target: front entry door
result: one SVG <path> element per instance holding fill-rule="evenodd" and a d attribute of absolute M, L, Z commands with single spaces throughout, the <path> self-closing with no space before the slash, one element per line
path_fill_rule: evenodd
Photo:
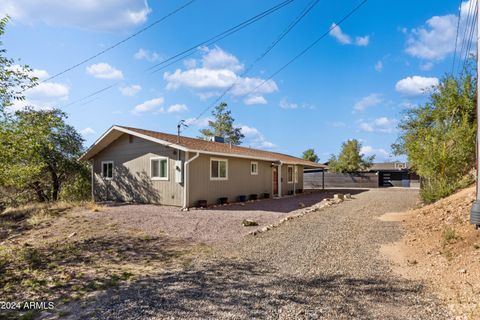
<path fill-rule="evenodd" d="M 274 196 L 278 196 L 278 171 L 277 167 L 273 167 L 272 169 L 273 185 L 273 194 Z"/>

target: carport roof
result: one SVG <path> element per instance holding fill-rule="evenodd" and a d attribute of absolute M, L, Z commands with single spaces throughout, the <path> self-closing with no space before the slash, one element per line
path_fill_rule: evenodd
<path fill-rule="evenodd" d="M 105 133 L 81 156 L 80 160 L 88 160 L 98 153 L 123 134 L 129 134 L 164 145 L 170 146 L 177 149 L 188 152 L 196 152 L 215 155 L 237 157 L 270 161 L 280 161 L 287 164 L 296 164 L 311 168 L 322 168 L 326 166 L 289 155 L 279 153 L 244 147 L 232 145 L 225 143 L 216 142 L 195 138 L 180 136 L 179 139 L 176 135 L 153 131 L 123 126 L 113 126 Z"/>

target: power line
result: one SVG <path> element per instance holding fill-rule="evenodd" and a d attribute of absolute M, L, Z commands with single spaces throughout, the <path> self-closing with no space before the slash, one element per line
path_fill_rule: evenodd
<path fill-rule="evenodd" d="M 461 44 L 461 48 L 459 54 L 459 68 L 460 66 L 463 55 L 463 51 L 467 43 L 466 44 L 467 39 L 467 35 L 469 28 L 470 23 L 470 19 L 472 15 L 472 5 L 473 1 L 471 0 L 470 0 L 468 10 L 466 14 L 466 20 L 465 27 L 463 31 L 463 35 Z"/>
<path fill-rule="evenodd" d="M 277 39 L 272 42 L 266 49 L 266 50 L 259 55 L 232 84 L 227 89 L 223 91 L 221 95 L 217 97 L 213 103 L 207 108 L 202 111 L 195 119 L 198 119 L 210 109 L 214 107 L 220 100 L 238 84 L 239 79 L 243 77 L 248 74 L 256 64 L 268 54 L 288 33 L 309 13 L 320 0 L 314 0 L 308 4 L 296 18 L 278 35 Z"/>
<path fill-rule="evenodd" d="M 302 56 L 330 33 L 330 31 L 336 28 L 346 20 L 365 4 L 369 0 L 364 0 L 353 9 L 339 21 L 331 26 L 328 31 L 327 31 L 318 38 L 298 54 L 290 60 L 266 79 L 251 91 L 251 93 L 255 92 L 259 88 L 265 84 L 266 82 L 270 80 Z"/>
<path fill-rule="evenodd" d="M 452 72 L 451 70 L 452 75 L 453 75 L 455 68 L 456 53 L 457 49 L 458 39 L 459 30 L 461 18 L 461 10 L 462 0 L 460 0 L 459 6 L 458 9 L 459 13 L 458 14 L 457 25 L 455 43 L 454 54 L 452 64 Z"/>
<path fill-rule="evenodd" d="M 478 11 L 477 13 L 478 5 L 478 1 L 475 1 L 475 9 L 474 14 L 470 28 L 470 32 L 466 49 L 465 53 L 462 67 L 462 71 L 465 69 L 468 59 L 475 32 L 476 28 L 475 29 L 478 16 Z"/>
<path fill-rule="evenodd" d="M 71 105 L 76 104 L 80 102 L 84 101 L 98 94 L 106 91 L 114 87 L 122 81 L 118 81 L 114 83 L 96 91 L 88 95 L 69 103 L 63 106 L 63 107 L 67 107 Z M 87 104 L 95 100 L 92 100 L 84 104 L 81 105 L 83 105 Z"/>
<path fill-rule="evenodd" d="M 286 0 L 281 3 L 270 8 L 271 9 L 266 10 L 261 13 L 256 15 L 233 27 L 224 32 L 220 33 L 221 37 L 219 39 L 218 35 L 207 40 L 202 42 L 208 43 L 210 45 L 223 39 L 241 30 L 251 24 L 258 21 L 271 14 L 275 12 L 286 5 L 294 1 L 295 0 Z M 196 52 L 190 48 L 163 61 L 161 63 L 168 61 L 170 61 L 170 63 L 161 67 L 161 68 L 152 72 L 156 72 L 166 67 L 183 59 L 187 56 L 191 55 Z M 109 85 L 90 94 L 82 98 L 68 104 L 63 107 L 72 105 L 91 97 L 106 91 L 110 89 L 120 82 L 117 82 L 112 85 Z M 188 51 L 192 51 L 188 55 L 184 55 L 176 60 L 172 61 L 171 60 Z M 198 46 L 197 44 L 194 48 L 196 49 Z"/>
<path fill-rule="evenodd" d="M 45 82 L 49 81 L 74 69 L 84 64 L 113 49 L 144 32 L 153 27 L 159 23 L 174 15 L 183 9 L 187 7 L 197 0 L 190 0 L 185 4 L 177 8 L 166 15 L 157 20 L 145 27 L 141 29 L 124 39 L 114 44 L 91 56 L 58 73 L 57 73 L 50 77 L 39 82 L 39 84 Z"/>
<path fill-rule="evenodd" d="M 148 71 L 160 66 L 177 58 L 178 59 L 174 61 L 178 61 L 184 59 L 186 54 L 190 52 L 194 52 L 200 47 L 211 44 L 212 42 L 216 42 L 242 29 L 255 22 L 272 13 L 293 2 L 293 0 L 287 0 L 265 11 L 260 13 L 249 19 L 216 35 L 189 48 L 162 61 L 146 69 Z M 164 67 L 151 71 L 154 73 L 164 69 Z"/>
<path fill-rule="evenodd" d="M 249 92 L 252 93 L 258 90 L 262 86 L 268 81 L 270 80 L 286 68 L 295 61 L 302 56 L 330 33 L 330 31 L 334 29 L 340 25 L 364 5 L 368 0 L 364 0 L 353 9 L 339 21 L 331 26 L 328 31 L 323 34 L 298 54 L 290 60 L 266 79 L 251 91 Z M 193 119 L 199 119 L 205 112 L 209 110 L 213 106 L 209 106 L 209 107 L 203 110 L 200 115 Z"/>

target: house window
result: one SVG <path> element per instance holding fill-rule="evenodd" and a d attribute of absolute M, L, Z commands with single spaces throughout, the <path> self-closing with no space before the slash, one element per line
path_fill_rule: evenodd
<path fill-rule="evenodd" d="M 102 164 L 102 177 L 107 180 L 113 179 L 113 161 L 103 161 Z"/>
<path fill-rule="evenodd" d="M 293 166 L 288 166 L 287 169 L 287 183 L 293 183 L 294 179 L 293 168 Z"/>
<path fill-rule="evenodd" d="M 258 162 L 251 162 L 250 166 L 251 174 L 252 175 L 258 175 Z"/>
<path fill-rule="evenodd" d="M 168 180 L 168 158 L 164 157 L 157 157 L 155 158 L 151 158 L 150 161 L 150 171 L 151 179 L 158 180 Z"/>
<path fill-rule="evenodd" d="M 298 183 L 298 166 L 295 166 L 294 169 L 294 182 L 297 183 Z"/>
<path fill-rule="evenodd" d="M 213 180 L 227 180 L 228 178 L 228 160 L 224 159 L 219 159 L 211 158 L 210 163 L 210 179 Z"/>

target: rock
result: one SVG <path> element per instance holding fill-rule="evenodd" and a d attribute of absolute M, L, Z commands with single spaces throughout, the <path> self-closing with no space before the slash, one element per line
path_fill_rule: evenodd
<path fill-rule="evenodd" d="M 460 269 L 459 272 L 464 274 L 467 273 L 466 269 Z"/>
<path fill-rule="evenodd" d="M 352 197 L 350 193 L 346 193 L 348 194 L 345 194 L 345 199 L 349 199 L 348 200 L 352 199 Z"/>
<path fill-rule="evenodd" d="M 300 202 L 299 205 L 302 209 L 303 208 L 305 207 L 305 204 L 302 202 Z"/>
<path fill-rule="evenodd" d="M 343 201 L 345 197 L 343 196 L 345 195 L 338 193 L 340 194 L 334 194 L 334 200 L 341 200 Z"/>
<path fill-rule="evenodd" d="M 254 226 L 258 226 L 258 223 L 257 222 L 253 220 L 246 219 L 242 221 L 242 225 L 245 227 Z"/>

